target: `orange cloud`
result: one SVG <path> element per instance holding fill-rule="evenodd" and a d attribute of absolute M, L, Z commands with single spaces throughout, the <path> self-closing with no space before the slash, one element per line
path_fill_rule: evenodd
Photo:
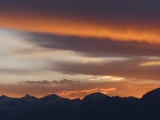
<path fill-rule="evenodd" d="M 2 13 L 1 11 L 0 15 L 1 17 L 0 22 L 0 26 L 6 28 L 14 29 L 19 30 L 29 31 L 43 33 L 49 33 L 61 35 L 77 36 L 84 37 L 108 38 L 109 38 L 113 40 L 124 41 L 130 41 L 147 42 L 153 44 L 160 44 L 160 36 L 159 31 L 160 33 L 160 28 L 153 29 L 155 27 L 140 25 L 140 23 L 135 23 L 129 22 L 131 23 L 126 26 L 122 25 L 114 25 L 114 23 L 108 22 L 103 22 L 103 23 L 84 20 L 80 20 L 72 18 L 62 17 L 56 17 L 58 16 L 51 17 L 46 15 L 46 16 L 35 15 L 24 13 L 26 15 L 16 13 L 12 13 L 8 12 Z"/>
<path fill-rule="evenodd" d="M 85 96 L 90 94 L 99 92 L 104 94 L 108 94 L 109 91 L 114 91 L 117 89 L 115 88 L 95 88 L 93 89 L 84 90 L 70 91 L 60 91 L 56 93 L 58 95 L 65 98 L 75 99 L 76 98 L 83 98 Z"/>
<path fill-rule="evenodd" d="M 148 62 L 140 63 L 139 66 L 155 66 L 160 65 L 160 61 L 150 61 Z"/>

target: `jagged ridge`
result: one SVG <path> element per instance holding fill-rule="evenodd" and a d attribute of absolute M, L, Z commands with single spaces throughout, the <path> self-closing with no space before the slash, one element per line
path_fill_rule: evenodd
<path fill-rule="evenodd" d="M 33 96 L 27 95 L 21 98 L 10 98 L 6 96 L 1 96 L 0 99 L 0 119 L 3 120 L 58 120 L 66 119 L 75 120 L 102 120 L 106 119 L 119 120 L 142 120 L 144 119 L 149 120 L 160 119 L 159 115 L 160 107 L 160 88 L 154 90 L 147 93 L 140 99 L 133 97 L 127 97 L 123 98 L 116 96 L 118 97 L 112 97 L 105 95 L 101 93 L 96 93 L 88 95 L 84 98 L 82 100 L 78 99 L 72 100 L 66 98 L 62 98 L 54 94 L 52 95 L 46 96 L 42 98 L 37 98 Z"/>

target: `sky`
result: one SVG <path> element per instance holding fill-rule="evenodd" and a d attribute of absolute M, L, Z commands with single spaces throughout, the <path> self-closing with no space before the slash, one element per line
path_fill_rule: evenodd
<path fill-rule="evenodd" d="M 6 95 L 12 97 L 21 97 L 28 94 L 38 97 L 42 97 L 51 94 L 56 94 L 60 96 L 73 99 L 78 98 L 82 98 L 90 93 L 100 92 L 110 96 L 122 96 L 120 97 L 134 96 L 139 98 L 147 92 L 160 86 L 160 21 L 160 0 L 109 0 L 105 1 L 89 0 L 21 0 L 1 0 L 0 3 L 0 95 Z"/>

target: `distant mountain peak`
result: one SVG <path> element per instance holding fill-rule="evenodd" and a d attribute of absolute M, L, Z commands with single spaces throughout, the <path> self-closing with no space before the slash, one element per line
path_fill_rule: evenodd
<path fill-rule="evenodd" d="M 9 102 L 12 101 L 13 98 L 8 97 L 4 95 L 3 95 L 1 96 L 0 97 L 0 102 L 3 103 Z"/>
<path fill-rule="evenodd" d="M 93 93 L 86 96 L 89 96 L 100 97 L 104 97 L 108 96 L 100 92 L 96 92 L 98 93 Z"/>
<path fill-rule="evenodd" d="M 3 96 L 0 96 L 0 99 L 11 99 L 11 98 L 5 95 L 1 95 Z"/>
<path fill-rule="evenodd" d="M 56 98 L 59 97 L 59 96 L 55 94 L 51 94 L 44 97 Z"/>
<path fill-rule="evenodd" d="M 21 98 L 37 98 L 33 96 L 32 96 L 28 94 L 27 94 L 23 97 Z"/>
<path fill-rule="evenodd" d="M 89 95 L 88 95 L 84 98 L 82 99 L 85 100 L 94 100 L 92 101 L 97 100 L 98 100 L 106 98 L 110 98 L 110 97 L 102 93 L 98 92 L 97 93 L 93 93 Z"/>
<path fill-rule="evenodd" d="M 27 94 L 23 97 L 31 97 L 31 95 Z"/>
<path fill-rule="evenodd" d="M 21 98 L 21 99 L 25 101 L 33 103 L 31 102 L 37 102 L 38 100 L 39 99 L 34 96 L 32 96 L 28 94 L 25 95 L 25 96 Z"/>
<path fill-rule="evenodd" d="M 160 100 L 160 88 L 158 88 L 153 90 L 149 92 L 148 92 L 142 96 L 142 100 L 146 99 L 149 100 Z"/>
<path fill-rule="evenodd" d="M 1 95 L 3 96 L 0 96 L 2 98 L 9 98 L 5 95 Z"/>
<path fill-rule="evenodd" d="M 50 94 L 50 95 L 40 98 L 42 101 L 47 101 L 45 102 L 56 100 L 54 99 L 60 98 L 62 97 L 60 97 L 55 94 Z"/>

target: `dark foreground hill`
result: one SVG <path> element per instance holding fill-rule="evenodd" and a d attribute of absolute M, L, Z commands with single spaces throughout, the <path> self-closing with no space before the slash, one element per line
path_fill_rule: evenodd
<path fill-rule="evenodd" d="M 28 95 L 24 97 L 19 99 L 17 98 L 10 98 L 6 96 L 1 96 L 0 99 L 0 120 L 160 120 L 160 88 L 154 90 L 147 93 L 140 99 L 132 97 L 120 98 L 122 97 L 110 97 L 105 95 L 101 93 L 97 93 L 91 94 L 87 96 L 83 99 L 81 100 L 79 99 L 71 100 L 64 98 L 62 98 L 54 94 L 42 98 L 38 98 Z"/>

